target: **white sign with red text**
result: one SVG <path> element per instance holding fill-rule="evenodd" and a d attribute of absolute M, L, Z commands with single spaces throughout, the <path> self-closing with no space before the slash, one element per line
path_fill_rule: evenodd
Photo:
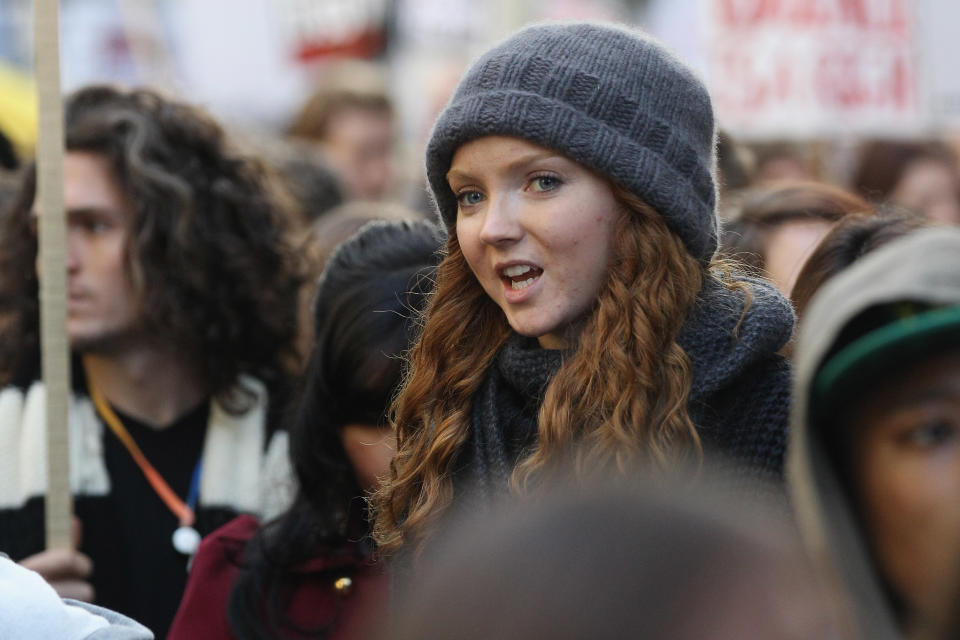
<path fill-rule="evenodd" d="M 909 0 L 704 0 L 707 6 L 707 76 L 721 125 L 742 138 L 830 136 L 840 134 L 905 134 L 917 131 L 922 124 L 923 107 L 918 86 L 918 63 L 913 15 Z"/>

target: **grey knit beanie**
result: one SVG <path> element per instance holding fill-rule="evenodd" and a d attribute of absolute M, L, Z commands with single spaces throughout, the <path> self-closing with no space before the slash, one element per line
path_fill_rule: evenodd
<path fill-rule="evenodd" d="M 669 227 L 680 237 L 691 254 L 705 264 L 713 257 L 717 247 L 715 160 L 715 126 L 709 94 L 693 73 L 649 36 L 620 26 L 591 23 L 554 23 L 526 27 L 485 53 L 467 72 L 435 124 L 426 150 L 426 168 L 429 185 L 444 223 L 451 229 L 456 221 L 457 203 L 445 177 L 457 148 L 465 142 L 488 135 L 515 136 L 558 151 L 633 192 L 662 215 Z"/>

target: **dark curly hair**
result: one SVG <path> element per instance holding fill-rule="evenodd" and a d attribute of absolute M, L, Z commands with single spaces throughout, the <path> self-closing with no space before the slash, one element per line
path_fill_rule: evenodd
<path fill-rule="evenodd" d="M 71 95 L 66 108 L 66 150 L 92 152 L 107 158 L 119 186 L 131 202 L 131 221 L 126 260 L 129 276 L 142 301 L 141 316 L 146 330 L 167 340 L 185 353 L 195 354 L 209 388 L 228 409 L 241 411 L 250 396 L 240 383 L 240 374 L 253 375 L 269 385 L 282 381 L 294 365 L 298 289 L 302 282 L 301 267 L 289 244 L 273 181 L 259 162 L 239 155 L 231 148 L 221 127 L 203 112 L 145 89 L 126 91 L 106 86 L 91 86 Z M 0 375 L 4 382 L 32 379 L 38 371 L 38 284 L 34 266 L 38 244 L 30 217 L 35 188 L 35 168 L 29 169 L 0 226 L 0 325 Z"/>
<path fill-rule="evenodd" d="M 388 425 L 388 407 L 402 380 L 403 358 L 419 328 L 419 317 L 431 290 L 442 243 L 440 230 L 427 221 L 377 222 L 367 225 L 335 250 L 320 278 L 313 310 L 314 345 L 299 391 L 296 409 L 290 422 L 290 455 L 299 488 L 294 502 L 286 512 L 262 527 L 246 546 L 229 600 L 227 614 L 232 632 L 240 639 L 328 637 L 335 627 L 336 619 L 314 629 L 302 628 L 287 616 L 291 589 L 298 583 L 297 566 L 317 556 L 334 557 L 343 552 L 357 564 L 363 564 L 371 551 L 366 505 L 341 439 L 341 429 L 347 424 Z M 333 580 L 347 569 L 335 563 Z"/>

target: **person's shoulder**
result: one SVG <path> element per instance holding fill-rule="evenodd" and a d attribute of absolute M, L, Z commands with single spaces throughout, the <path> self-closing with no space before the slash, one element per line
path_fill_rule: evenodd
<path fill-rule="evenodd" d="M 96 629 L 89 635 L 84 637 L 83 640 L 152 640 L 155 636 L 151 631 L 138 622 L 117 612 L 95 605 L 68 599 L 63 599 L 63 605 L 84 611 L 93 616 L 98 616 L 107 622 L 108 626 Z"/>
<path fill-rule="evenodd" d="M 789 361 L 779 354 L 770 353 L 742 369 L 721 388 L 693 403 L 691 415 L 705 443 L 736 462 L 739 469 L 750 468 L 763 477 L 779 480 L 782 474 L 783 459 L 786 447 L 791 391 L 791 369 Z"/>
<path fill-rule="evenodd" d="M 11 381 L 4 385 L 0 386 L 0 414 L 4 415 L 6 419 L 0 419 L 0 428 L 8 426 L 10 422 L 8 415 L 10 411 L 22 412 L 27 403 L 44 403 L 46 394 L 46 387 L 43 379 L 35 379 L 28 380 L 17 380 Z M 71 390 L 70 397 L 72 403 L 84 398 L 88 398 L 85 389 L 80 386 Z"/>
<path fill-rule="evenodd" d="M 233 519 L 213 531 L 202 539 L 193 563 L 191 571 L 209 562 L 215 564 L 223 563 L 234 566 L 239 563 L 245 546 L 258 530 L 260 523 L 255 516 L 244 514 Z"/>
<path fill-rule="evenodd" d="M 59 597 L 50 585 L 38 574 L 4 557 L 0 561 L 0 637 L 7 638 L 45 637 L 84 640 L 148 640 L 153 638 L 153 633 L 133 620 L 108 609 Z"/>
<path fill-rule="evenodd" d="M 259 520 L 255 517 L 248 514 L 244 514 L 235 518 L 212 532 L 204 538 L 204 542 L 224 544 L 243 543 L 250 539 L 260 526 Z"/>
<path fill-rule="evenodd" d="M 188 580 L 181 603 L 168 634 L 168 638 L 226 638 L 233 637 L 227 624 L 225 614 L 228 598 L 240 570 L 244 549 L 259 527 L 259 521 L 250 515 L 241 515 L 215 530 L 203 539 L 192 561 Z"/>
<path fill-rule="evenodd" d="M 0 388 L 0 454 L 0 513 L 5 520 L 0 530 L 0 544 L 13 545 L 15 558 L 42 548 L 42 542 L 36 542 L 35 537 L 42 534 L 42 516 L 38 522 L 36 516 L 38 507 L 42 513 L 42 498 L 47 491 L 46 460 L 46 390 L 42 381 L 35 381 L 25 388 L 18 385 L 10 385 Z M 70 440 L 75 444 L 70 453 L 71 480 L 75 498 L 106 495 L 109 491 L 109 481 L 103 461 L 101 447 L 91 444 L 97 437 L 96 417 L 91 402 L 75 390 L 70 400 L 69 419 Z"/>
<path fill-rule="evenodd" d="M 789 302 L 766 281 L 735 274 L 726 281 L 713 278 L 706 282 L 678 338 L 678 342 L 690 359 L 693 369 L 692 398 L 709 402 L 717 394 L 727 394 L 745 384 L 753 386 L 757 378 L 771 375 L 789 385 L 790 365 L 779 353 L 791 338 L 795 321 L 794 312 Z"/>
<path fill-rule="evenodd" d="M 790 361 L 779 353 L 768 353 L 744 369 L 735 377 L 731 379 L 731 384 L 719 393 L 720 395 L 736 398 L 737 402 L 758 412 L 774 412 L 785 420 L 788 412 L 791 392 L 792 367 Z"/>

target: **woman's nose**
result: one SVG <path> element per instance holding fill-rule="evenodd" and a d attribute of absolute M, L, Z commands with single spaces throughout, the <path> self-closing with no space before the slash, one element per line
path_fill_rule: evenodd
<path fill-rule="evenodd" d="M 486 209 L 480 235 L 481 240 L 487 244 L 498 245 L 517 241 L 523 236 L 523 230 L 518 217 L 520 205 L 508 196 L 490 198 Z"/>

